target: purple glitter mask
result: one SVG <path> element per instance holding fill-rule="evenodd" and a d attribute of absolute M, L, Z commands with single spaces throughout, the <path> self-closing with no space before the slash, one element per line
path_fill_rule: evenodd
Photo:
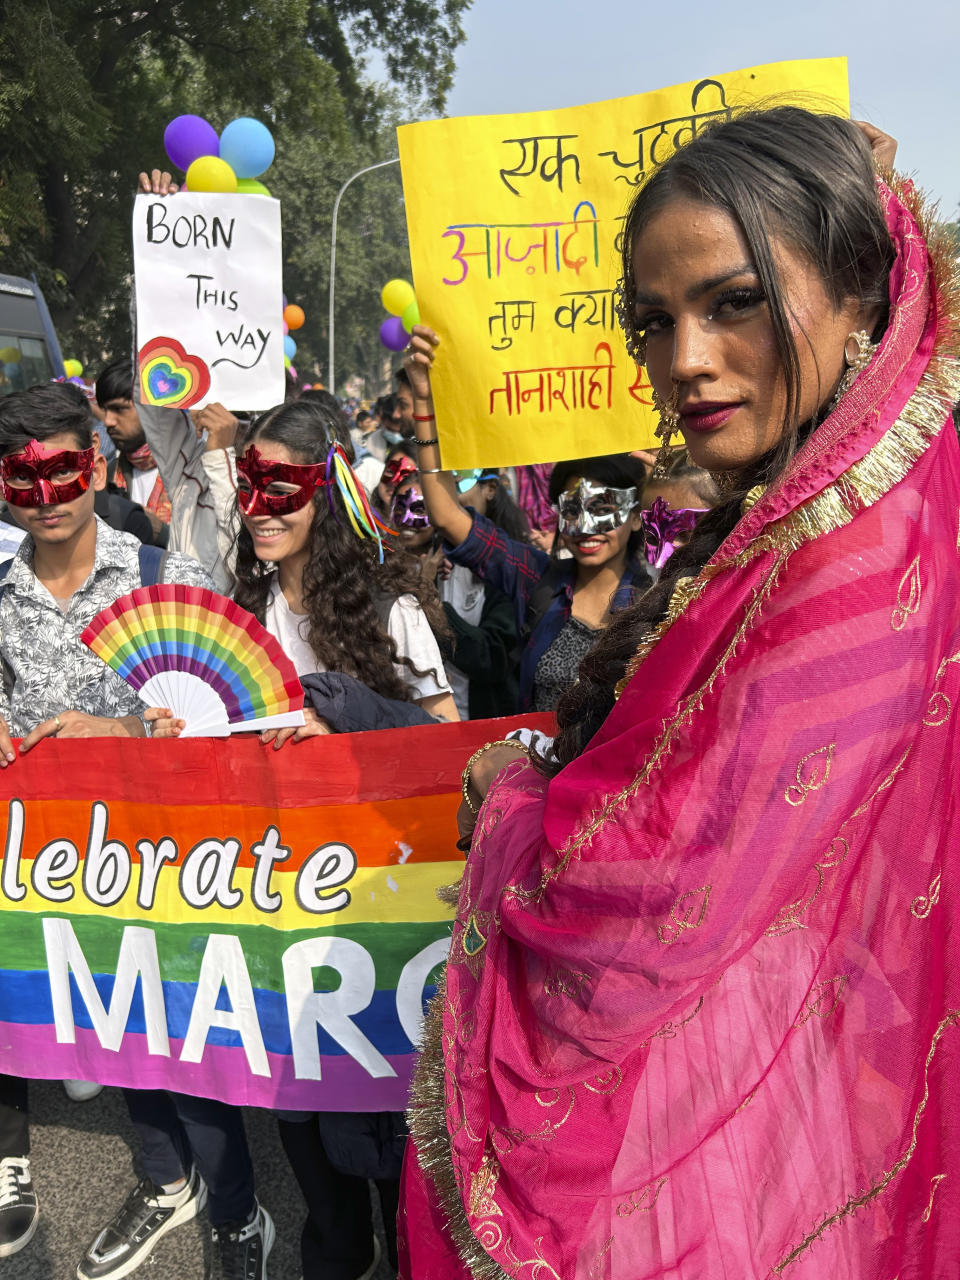
<path fill-rule="evenodd" d="M 700 515 L 704 514 L 710 508 L 670 508 L 665 499 L 659 496 L 649 509 L 641 512 L 641 522 L 646 543 L 645 552 L 647 561 L 657 569 L 661 569 L 675 550 L 678 537 L 693 530 Z"/>
<path fill-rule="evenodd" d="M 619 489 L 607 486 L 588 479 L 581 479 L 576 487 L 561 494 L 557 504 L 560 532 L 568 537 L 585 536 L 611 532 L 625 523 L 638 501 L 637 487 Z"/>
<path fill-rule="evenodd" d="M 430 527 L 430 522 L 422 492 L 416 485 L 411 486 L 395 493 L 391 504 L 391 521 L 398 529 L 410 531 L 419 531 Z"/>

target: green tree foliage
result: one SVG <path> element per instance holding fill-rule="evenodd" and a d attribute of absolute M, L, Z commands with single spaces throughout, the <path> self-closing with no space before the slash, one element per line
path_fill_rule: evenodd
<path fill-rule="evenodd" d="M 218 129 L 238 114 L 253 114 L 274 129 L 279 151 L 266 180 L 284 206 L 285 290 L 308 312 L 308 323 L 298 335 L 298 366 L 324 371 L 330 218 L 338 185 L 359 168 L 396 153 L 392 124 L 422 111 L 440 111 L 452 80 L 455 50 L 463 37 L 460 18 L 471 0 L 259 0 L 254 8 L 243 0 L 145 0 L 133 5 L 114 0 L 6 0 L 0 35 L 0 270 L 39 277 L 66 352 L 95 370 L 103 358 L 129 349 L 130 219 L 135 176 L 140 168 L 166 164 L 161 134 L 169 118 L 186 111 L 205 114 Z M 372 374 L 380 356 L 370 352 L 379 322 L 379 288 L 387 277 L 409 271 L 398 173 L 387 170 L 357 183 L 343 202 L 338 250 L 338 348 L 348 365 Z M 379 87 L 368 80 L 364 58 L 370 52 L 382 59 L 391 83 Z"/>

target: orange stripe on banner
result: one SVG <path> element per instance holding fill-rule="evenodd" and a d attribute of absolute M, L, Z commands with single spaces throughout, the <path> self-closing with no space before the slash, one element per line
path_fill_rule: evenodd
<path fill-rule="evenodd" d="M 135 848 L 138 840 L 157 842 L 165 836 L 176 841 L 179 851 L 178 864 L 199 841 L 237 839 L 242 847 L 237 865 L 252 868 L 251 846 L 262 840 L 269 824 L 277 825 L 281 842 L 291 850 L 291 857 L 277 866 L 276 874 L 293 873 L 314 850 L 326 843 L 345 843 L 353 849 L 361 867 L 382 867 L 396 864 L 463 861 L 456 847 L 456 815 L 461 795 L 449 793 L 364 803 L 331 805 L 279 810 L 260 806 L 141 803 L 115 799 L 106 801 L 108 812 L 107 839 L 124 842 L 135 862 L 140 860 Z M 24 799 L 23 860 L 32 859 L 47 842 L 62 839 L 84 842 L 91 823 L 92 801 Z"/>

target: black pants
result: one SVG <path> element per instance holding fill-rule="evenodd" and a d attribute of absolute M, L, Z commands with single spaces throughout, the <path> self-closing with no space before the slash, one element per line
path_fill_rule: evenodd
<path fill-rule="evenodd" d="M 281 1141 L 307 1205 L 308 1215 L 301 1236 L 303 1280 L 353 1280 L 369 1266 L 374 1256 L 374 1236 L 368 1179 L 341 1172 L 330 1162 L 323 1145 L 316 1115 L 297 1121 L 277 1117 Z M 380 1199 L 390 1264 L 397 1269 L 396 1220 L 399 1199 L 399 1179 L 388 1178 L 375 1180 Z"/>
<path fill-rule="evenodd" d="M 27 1157 L 30 1151 L 28 1113 L 28 1087 L 26 1079 L 0 1074 L 0 1160 L 9 1157 Z"/>
<path fill-rule="evenodd" d="M 217 1101 L 159 1090 L 123 1089 L 128 1109 L 141 1142 L 140 1171 L 158 1185 L 170 1184 L 187 1175 L 194 1164 L 208 1187 L 208 1212 L 211 1223 L 216 1226 L 249 1220 L 255 1207 L 254 1174 L 240 1108 Z"/>

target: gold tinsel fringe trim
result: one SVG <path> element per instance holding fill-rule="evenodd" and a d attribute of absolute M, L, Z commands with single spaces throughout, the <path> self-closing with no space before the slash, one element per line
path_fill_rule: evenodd
<path fill-rule="evenodd" d="M 453 1166 L 450 1136 L 446 1124 L 445 1072 L 443 1045 L 443 1020 L 446 997 L 446 976 L 445 971 L 439 981 L 425 1018 L 421 1053 L 414 1073 L 407 1119 L 421 1169 L 434 1184 L 451 1238 L 462 1260 L 477 1280 L 508 1280 L 507 1274 L 486 1252 L 473 1234 L 463 1206 Z"/>

